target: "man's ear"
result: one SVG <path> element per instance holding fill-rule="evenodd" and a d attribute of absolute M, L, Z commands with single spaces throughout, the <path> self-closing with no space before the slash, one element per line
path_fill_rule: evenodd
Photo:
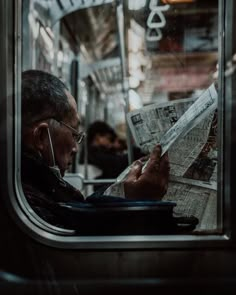
<path fill-rule="evenodd" d="M 44 122 L 43 122 L 38 125 L 37 126 L 33 131 L 33 142 L 35 147 L 38 151 L 43 152 L 47 149 L 49 140 L 48 137 L 48 123 Z"/>

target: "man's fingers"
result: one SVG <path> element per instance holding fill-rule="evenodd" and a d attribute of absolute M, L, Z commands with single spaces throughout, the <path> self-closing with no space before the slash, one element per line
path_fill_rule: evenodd
<path fill-rule="evenodd" d="M 160 162 L 160 173 L 164 176 L 168 176 L 170 171 L 170 166 L 169 161 L 168 154 L 167 152 L 161 157 Z"/>
<path fill-rule="evenodd" d="M 142 199 L 146 196 L 151 199 L 156 199 L 160 200 L 166 192 L 168 187 L 169 171 L 170 167 L 167 153 L 161 157 L 161 146 L 157 145 L 153 150 L 146 165 L 144 166 L 142 161 L 138 160 L 133 164 L 129 173 L 124 183 L 125 194 L 128 198 L 132 199 Z M 145 167 L 143 174 L 142 172 L 143 166 Z"/>
<path fill-rule="evenodd" d="M 145 155 L 147 156 L 144 156 L 138 159 L 140 161 L 145 163 L 149 158 L 149 155 Z"/>
<path fill-rule="evenodd" d="M 150 155 L 150 160 L 157 160 L 159 161 L 161 157 L 161 153 L 162 149 L 160 144 L 156 145 Z"/>
<path fill-rule="evenodd" d="M 136 161 L 132 164 L 131 169 L 126 178 L 127 181 L 136 181 L 140 176 L 142 172 L 143 163 L 139 160 Z"/>
<path fill-rule="evenodd" d="M 161 151 L 161 146 L 159 145 L 157 145 L 153 150 L 150 155 L 150 157 L 148 161 L 147 165 L 145 169 L 145 173 L 154 173 L 160 170 Z"/>

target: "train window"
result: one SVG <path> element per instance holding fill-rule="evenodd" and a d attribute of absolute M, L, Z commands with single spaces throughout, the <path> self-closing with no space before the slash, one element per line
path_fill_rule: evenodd
<path fill-rule="evenodd" d="M 232 121 L 226 120 L 225 113 L 232 114 L 232 108 L 224 98 L 233 94 L 230 82 L 234 73 L 235 62 L 232 47 L 232 39 L 228 32 L 233 24 L 231 9 L 235 4 L 224 1 L 157 1 L 115 1 L 109 0 L 97 1 L 54 1 L 22 0 L 16 9 L 16 28 L 22 42 L 17 47 L 17 73 L 21 73 L 21 103 L 17 115 L 22 120 L 15 128 L 20 135 L 21 148 L 17 149 L 18 178 L 22 184 L 19 188 L 18 202 L 29 220 L 30 227 L 40 236 L 47 240 L 45 232 L 51 233 L 48 238 L 53 242 L 71 242 L 78 247 L 92 241 L 117 245 L 121 242 L 131 245 L 143 243 L 149 247 L 157 246 L 170 241 L 171 246 L 180 241 L 225 240 L 226 236 L 228 204 L 231 166 L 224 156 L 227 151 L 231 157 L 231 139 L 225 136 L 231 129 Z M 169 151 L 170 174 L 167 192 L 154 200 L 144 193 L 143 198 L 135 200 L 124 199 L 123 181 L 127 175 L 120 173 L 136 159 L 136 154 L 148 156 L 157 142 L 161 142 L 164 151 Z M 126 167 L 113 173 L 117 165 L 103 158 L 103 164 L 110 168 L 109 176 L 105 174 L 102 165 L 90 161 L 89 135 L 82 141 L 83 135 L 95 121 L 106 122 L 122 144 L 122 151 L 109 146 L 109 152 L 126 158 Z M 223 36 L 226 15 L 228 19 L 227 33 Z M 103 187 L 103 193 L 93 188 L 99 185 Z M 109 220 L 112 224 L 99 231 Z M 117 218 L 122 221 L 118 224 L 113 221 Z"/>

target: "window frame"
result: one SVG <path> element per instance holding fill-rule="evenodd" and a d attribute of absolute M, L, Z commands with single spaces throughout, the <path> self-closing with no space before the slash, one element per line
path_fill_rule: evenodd
<path fill-rule="evenodd" d="M 1 82 L 3 91 L 2 99 L 5 111 L 1 111 L 5 121 L 1 126 L 1 132 L 4 136 L 1 159 L 5 159 L 3 167 L 3 180 L 6 185 L 5 199 L 8 211 L 23 231 L 38 241 L 54 247 L 69 249 L 112 249 L 117 248 L 121 249 L 160 248 L 171 249 L 175 248 L 228 247 L 235 245 L 236 230 L 235 226 L 236 222 L 233 212 L 236 207 L 236 202 L 233 197 L 236 189 L 233 171 L 236 160 L 233 153 L 236 143 L 236 136 L 233 136 L 233 131 L 236 124 L 236 105 L 234 101 L 235 86 L 234 86 L 235 73 L 231 76 L 226 77 L 222 74 L 226 69 L 225 63 L 231 59 L 236 46 L 236 39 L 234 35 L 234 17 L 236 13 L 236 3 L 232 0 L 219 0 L 219 15 L 220 61 L 219 66 L 220 70 L 219 85 L 219 110 L 222 114 L 219 118 L 219 128 L 218 145 L 220 149 L 219 159 L 221 163 L 218 172 L 218 192 L 220 207 L 218 211 L 220 218 L 219 224 L 223 229 L 223 233 L 218 235 L 204 235 L 198 236 L 192 235 L 120 236 L 73 236 L 73 232 L 57 228 L 46 223 L 34 213 L 25 199 L 20 182 L 20 121 L 20 112 L 21 58 L 21 15 L 22 1 L 4 0 L 0 3 L 1 11 L 5 9 L 9 12 L 4 15 L 2 22 L 7 24 L 1 30 L 5 37 L 5 47 L 1 44 L 2 59 L 3 57 L 2 71 L 5 75 Z M 6 48 L 13 48 L 9 53 Z M 231 98 L 226 101 L 223 97 Z"/>

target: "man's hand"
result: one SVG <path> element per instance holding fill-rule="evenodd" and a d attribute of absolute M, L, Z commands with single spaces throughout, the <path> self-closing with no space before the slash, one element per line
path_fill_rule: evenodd
<path fill-rule="evenodd" d="M 141 160 L 138 160 L 133 163 L 131 170 L 127 176 L 124 182 L 124 186 L 125 196 L 128 199 L 145 200 L 159 200 L 163 197 L 167 190 L 169 178 L 169 169 L 170 171 L 168 156 L 166 152 L 161 158 L 161 146 L 157 145 L 152 152 L 146 167 L 142 174 L 142 170 L 143 164 Z"/>

